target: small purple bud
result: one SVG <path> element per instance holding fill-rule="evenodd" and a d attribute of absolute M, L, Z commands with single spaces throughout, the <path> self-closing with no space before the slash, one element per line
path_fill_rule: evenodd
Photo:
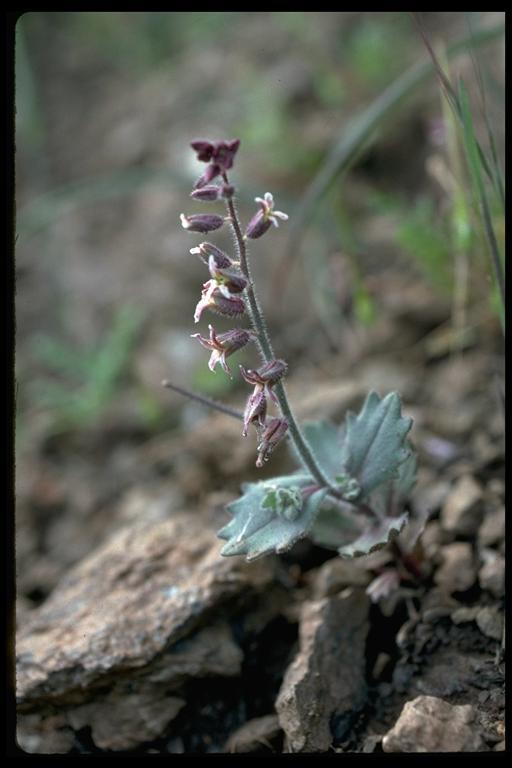
<path fill-rule="evenodd" d="M 276 446 L 284 437 L 288 429 L 288 423 L 286 419 L 274 417 L 267 422 L 260 438 L 260 442 L 257 449 L 258 453 L 256 464 L 260 469 L 266 461 L 268 461 L 270 455 Z"/>
<path fill-rule="evenodd" d="M 246 229 L 245 236 L 251 239 L 256 239 L 262 236 L 271 226 L 271 221 L 265 218 L 264 212 L 260 209 L 251 219 L 248 224 Z"/>
<path fill-rule="evenodd" d="M 197 200 L 206 202 L 213 201 L 217 201 L 221 196 L 222 192 L 222 188 L 216 185 L 207 185 L 196 189 L 195 188 L 191 194 L 191 197 Z"/>
<path fill-rule="evenodd" d="M 233 264 L 232 260 L 220 249 L 216 246 L 208 242 L 203 242 L 198 246 L 190 249 L 190 253 L 199 255 L 199 256 L 205 263 L 209 265 L 210 257 L 214 257 L 216 267 L 221 269 L 230 268 Z"/>
<path fill-rule="evenodd" d="M 222 169 L 219 165 L 215 164 L 209 164 L 206 168 L 202 175 L 198 178 L 194 185 L 194 189 L 198 189 L 210 184 L 213 179 L 220 174 Z"/>
<path fill-rule="evenodd" d="M 187 216 L 181 213 L 180 217 L 183 228 L 189 231 L 204 233 L 219 229 L 224 223 L 224 217 L 213 214 L 198 214 Z"/>
<path fill-rule="evenodd" d="M 264 392 L 260 389 L 253 392 L 249 397 L 247 401 L 244 413 L 244 427 L 242 432 L 242 436 L 246 437 L 250 423 L 257 422 L 262 429 L 265 425 L 265 419 L 267 407 L 267 401 Z"/>

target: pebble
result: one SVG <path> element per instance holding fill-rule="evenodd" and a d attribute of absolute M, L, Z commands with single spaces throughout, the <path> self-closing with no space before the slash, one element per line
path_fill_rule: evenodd
<path fill-rule="evenodd" d="M 505 559 L 501 555 L 497 554 L 492 550 L 486 550 L 484 557 L 486 561 L 479 571 L 478 578 L 481 588 L 491 593 L 496 598 L 502 598 L 505 593 Z"/>
<path fill-rule="evenodd" d="M 478 532 L 478 541 L 480 546 L 487 547 L 494 546 L 502 541 L 505 536 L 505 506 L 487 513 L 486 514 Z"/>
<path fill-rule="evenodd" d="M 457 542 L 443 546 L 441 550 L 443 562 L 436 572 L 434 578 L 435 583 L 442 587 L 449 592 L 461 592 L 469 589 L 474 584 L 477 576 L 471 544 L 464 542 Z"/>
<path fill-rule="evenodd" d="M 471 475 L 464 475 L 458 480 L 446 499 L 441 510 L 441 524 L 444 529 L 456 535 L 471 536 L 476 533 L 482 520 L 483 512 L 481 501 L 483 496 L 482 488 Z"/>
<path fill-rule="evenodd" d="M 382 746 L 384 752 L 393 753 L 399 752 L 410 753 L 439 752 L 469 752 L 484 751 L 486 747 L 479 730 L 475 725 L 476 710 L 470 705 L 452 705 L 438 697 L 422 695 L 410 701 L 406 702 L 397 721 L 391 730 L 383 737 Z"/>
<path fill-rule="evenodd" d="M 476 616 L 476 622 L 479 629 L 485 636 L 495 640 L 502 640 L 503 624 L 503 617 L 497 608 L 486 606 L 479 610 Z"/>

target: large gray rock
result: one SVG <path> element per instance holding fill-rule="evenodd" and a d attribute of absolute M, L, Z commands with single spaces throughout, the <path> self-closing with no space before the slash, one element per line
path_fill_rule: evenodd
<path fill-rule="evenodd" d="M 286 734 L 287 748 L 289 752 L 323 752 L 328 750 L 332 742 L 331 723 L 335 719 L 342 728 L 343 721 L 349 726 L 353 715 L 364 705 L 366 693 L 365 672 L 365 643 L 368 630 L 368 612 L 369 600 L 362 589 L 348 589 L 340 594 L 304 604 L 300 621 L 300 648 L 295 658 L 286 671 L 276 704 L 280 724 Z"/>
<path fill-rule="evenodd" d="M 34 715 L 22 722 L 21 737 L 30 746 L 50 743 L 49 728 L 56 714 L 75 730 L 90 725 L 94 742 L 101 748 L 114 750 L 127 749 L 157 737 L 185 704 L 178 686 L 191 677 L 232 676 L 240 672 L 243 653 L 232 637 L 228 623 L 217 615 L 241 596 L 261 592 L 273 577 L 273 558 L 249 564 L 241 558 L 221 558 L 213 526 L 201 515 L 179 515 L 158 523 L 128 526 L 115 533 L 107 542 L 74 568 L 20 630 L 17 641 L 17 693 L 20 712 Z M 61 742 L 68 731 L 59 724 Z"/>
<path fill-rule="evenodd" d="M 383 737 L 382 744 L 384 752 L 467 752 L 484 751 L 486 747 L 476 722 L 476 712 L 471 705 L 451 705 L 442 699 L 432 696 L 419 696 L 405 704 L 397 721 L 391 730 Z"/>

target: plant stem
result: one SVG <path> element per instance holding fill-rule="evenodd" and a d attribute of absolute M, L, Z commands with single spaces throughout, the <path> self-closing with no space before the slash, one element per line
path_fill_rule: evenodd
<path fill-rule="evenodd" d="M 246 292 L 248 304 L 249 315 L 253 328 L 258 334 L 257 343 L 260 354 L 265 363 L 271 362 L 275 357 L 263 314 L 254 288 L 254 284 L 252 280 L 246 244 L 241 228 L 240 223 L 232 198 L 227 200 L 227 206 L 236 241 L 241 270 L 248 281 Z M 332 488 L 330 481 L 319 465 L 296 420 L 290 405 L 284 385 L 281 380 L 273 387 L 278 401 L 282 416 L 287 420 L 291 439 L 296 452 L 304 466 L 321 487 Z M 228 184 L 228 178 L 225 172 L 222 179 Z M 332 490 L 337 496 L 337 490 Z"/>
<path fill-rule="evenodd" d="M 243 413 L 229 407 L 212 399 L 194 392 L 186 388 L 183 388 L 167 380 L 162 381 L 162 386 L 163 386 L 200 403 L 237 419 L 243 421 L 244 417 Z"/>

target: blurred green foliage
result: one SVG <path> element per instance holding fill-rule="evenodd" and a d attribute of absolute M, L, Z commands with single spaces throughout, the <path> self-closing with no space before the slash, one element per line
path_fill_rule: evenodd
<path fill-rule="evenodd" d="M 54 432 L 91 427 L 97 423 L 115 398 L 121 377 L 128 369 L 136 338 L 142 322 L 142 314 L 134 308 L 125 306 L 118 310 L 114 316 L 111 329 L 99 345 L 83 349 L 44 334 L 39 334 L 32 339 L 32 354 L 47 373 L 35 379 L 31 388 L 32 403 L 37 408 L 43 409 L 51 414 Z M 141 398 L 142 411 L 150 423 L 156 418 L 155 405 L 145 396 Z"/>

